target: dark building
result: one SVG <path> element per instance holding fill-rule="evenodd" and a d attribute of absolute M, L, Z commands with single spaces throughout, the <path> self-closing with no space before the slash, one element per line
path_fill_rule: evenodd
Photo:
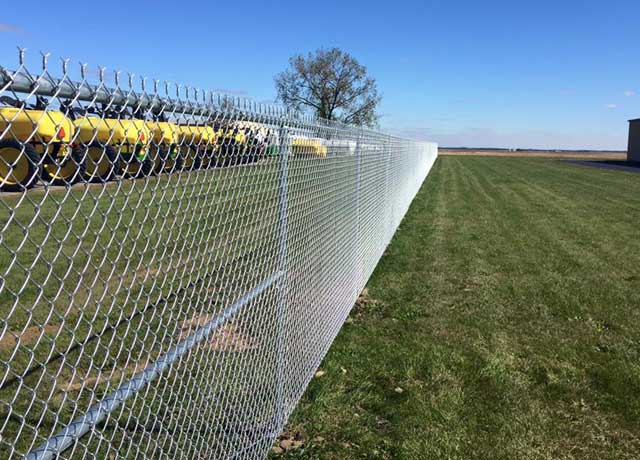
<path fill-rule="evenodd" d="M 629 136 L 627 158 L 628 161 L 640 162 L 640 118 L 632 120 L 629 120 Z"/>

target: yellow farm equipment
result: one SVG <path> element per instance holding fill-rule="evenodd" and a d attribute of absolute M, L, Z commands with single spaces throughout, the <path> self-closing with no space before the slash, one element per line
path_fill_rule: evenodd
<path fill-rule="evenodd" d="M 65 110 L 74 118 L 73 124 L 76 131 L 75 143 L 76 149 L 82 152 L 85 162 L 84 177 L 95 182 L 104 182 L 112 179 L 113 175 L 117 173 L 127 177 L 142 177 L 150 175 L 153 171 L 154 167 L 153 161 L 149 152 L 152 139 L 152 132 L 146 122 L 130 116 L 124 110 L 91 108 L 89 111 L 81 108 L 70 108 L 68 103 Z"/>
<path fill-rule="evenodd" d="M 170 120 L 162 113 L 148 115 L 123 106 L 107 105 L 73 108 L 71 101 L 61 102 L 57 110 L 44 109 L 51 106 L 42 97 L 36 97 L 36 103 L 33 107 L 5 96 L 0 101 L 0 191 L 21 191 L 31 187 L 40 180 L 57 185 L 70 185 L 80 179 L 93 182 L 108 182 L 117 175 L 135 178 L 183 170 L 193 170 L 253 163 L 277 151 L 277 136 L 263 124 L 244 121 L 219 123 L 208 125 L 206 120 L 183 122 Z M 331 144 L 319 138 L 297 136 L 291 139 L 291 155 L 312 158 L 326 158 L 329 148 L 342 151 L 342 144 Z"/>
<path fill-rule="evenodd" d="M 294 138 L 291 143 L 291 154 L 298 156 L 308 157 L 325 158 L 327 155 L 328 149 L 321 139 L 313 138 L 306 138 L 301 137 L 297 138 Z"/>
<path fill-rule="evenodd" d="M 182 168 L 182 158 L 180 155 L 179 147 L 181 139 L 181 127 L 176 124 L 164 121 L 149 121 L 147 126 L 151 133 L 150 155 L 153 163 L 153 171 L 158 174 L 165 172 L 173 172 Z"/>
<path fill-rule="evenodd" d="M 222 126 L 216 126 L 217 139 L 216 162 L 216 166 L 233 166 L 244 162 L 244 155 L 247 148 L 248 141 L 247 136 L 243 128 L 237 125 L 230 124 Z"/>
<path fill-rule="evenodd" d="M 178 125 L 179 139 L 179 147 L 178 147 L 183 169 L 187 170 L 206 169 L 213 165 L 216 151 L 216 144 L 217 134 L 211 126 L 193 125 Z"/>
<path fill-rule="evenodd" d="M 70 144 L 74 134 L 74 125 L 61 111 L 44 110 L 45 104 L 39 98 L 34 108 L 28 108 L 26 104 L 4 96 L 0 101 L 8 105 L 0 106 L 0 191 L 20 191 L 33 187 L 40 178 L 55 185 L 65 185 L 74 183 L 82 176 L 84 165 L 81 153 L 72 149 Z"/>
<path fill-rule="evenodd" d="M 145 121 L 136 119 L 106 119 L 105 122 L 110 123 L 112 126 L 117 127 L 121 130 L 122 136 L 118 139 L 119 167 L 120 173 L 124 176 L 136 178 L 149 176 L 153 171 L 154 163 L 149 153 L 149 149 L 151 140 L 151 132 Z"/>
<path fill-rule="evenodd" d="M 84 176 L 88 180 L 95 182 L 106 182 L 111 180 L 117 169 L 117 153 L 113 146 L 113 140 L 123 136 L 118 129 L 114 130 L 105 120 L 96 116 L 84 116 L 75 119 L 73 122 L 76 130 L 76 136 L 75 143 L 83 154 L 85 162 Z"/>

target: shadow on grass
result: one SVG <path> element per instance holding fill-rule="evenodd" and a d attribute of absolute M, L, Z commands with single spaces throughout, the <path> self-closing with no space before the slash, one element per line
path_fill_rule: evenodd
<path fill-rule="evenodd" d="M 602 169 L 619 170 L 631 172 L 640 173 L 640 162 L 629 161 L 621 160 L 563 160 L 567 162 L 580 165 L 585 166 L 600 168 Z"/>

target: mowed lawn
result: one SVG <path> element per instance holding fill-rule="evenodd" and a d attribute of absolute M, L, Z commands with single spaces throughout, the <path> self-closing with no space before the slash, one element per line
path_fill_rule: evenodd
<path fill-rule="evenodd" d="M 547 159 L 442 157 L 438 160 L 369 283 L 367 295 L 356 306 L 291 419 L 279 447 L 302 446 L 271 457 L 293 459 L 381 458 L 386 459 L 640 459 L 640 174 L 602 170 Z"/>

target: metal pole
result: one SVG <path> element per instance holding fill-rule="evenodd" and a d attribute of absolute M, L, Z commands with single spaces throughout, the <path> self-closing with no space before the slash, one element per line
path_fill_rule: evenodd
<path fill-rule="evenodd" d="M 394 220 L 394 200 L 391 194 L 393 194 L 397 191 L 391 187 L 391 183 L 393 178 L 391 167 L 392 169 L 392 163 L 391 161 L 392 157 L 393 141 L 389 135 L 387 141 L 388 145 L 386 173 L 387 179 L 387 189 L 388 213 L 387 222 L 388 230 L 387 228 L 388 239 L 387 246 L 390 241 L 390 239 L 395 231 Z M 382 249 L 386 249 L 386 247 Z"/>
<path fill-rule="evenodd" d="M 355 150 L 356 162 L 356 223 L 355 240 L 356 252 L 355 256 L 356 260 L 356 272 L 357 276 L 356 285 L 356 291 L 357 291 L 364 281 L 364 270 L 363 266 L 364 262 L 362 250 L 361 221 L 361 177 L 362 157 L 361 153 L 362 135 L 362 130 L 361 127 L 358 131 Z M 356 299 L 360 294 L 360 292 L 356 292 Z"/>
<path fill-rule="evenodd" d="M 181 357 L 200 343 L 208 338 L 218 329 L 237 314 L 243 307 L 247 305 L 263 292 L 282 278 L 284 274 L 278 271 L 274 273 L 246 294 L 238 299 L 220 314 L 205 324 L 188 337 L 169 350 L 166 354 L 135 375 L 98 403 L 88 409 L 86 413 L 74 420 L 62 430 L 25 456 L 25 460 L 54 460 L 64 451 L 72 446 L 79 439 L 85 435 L 98 424 L 102 422 L 122 404 L 155 379 Z"/>
<path fill-rule="evenodd" d="M 287 273 L 288 239 L 288 164 L 290 139 L 288 127 L 282 123 L 279 133 L 278 184 L 279 188 L 278 237 L 279 242 L 278 271 L 283 274 L 278 283 L 277 315 L 278 329 L 276 381 L 276 397 L 277 413 L 275 430 L 279 430 L 285 425 L 285 408 L 286 398 L 284 385 L 285 383 L 284 374 L 286 367 L 286 345 L 285 341 L 286 309 L 288 293 Z"/>
<path fill-rule="evenodd" d="M 223 107 L 219 107 L 210 102 L 194 101 L 165 98 L 155 95 L 150 95 L 140 91 L 129 91 L 118 88 L 109 88 L 103 85 L 93 85 L 86 82 L 78 83 L 49 76 L 41 77 L 34 77 L 22 71 L 12 72 L 0 67 L 0 91 L 8 90 L 20 93 L 29 94 L 88 102 L 94 106 L 98 103 L 127 107 L 134 107 L 139 110 L 149 110 L 160 109 L 165 113 L 174 113 L 208 117 L 228 117 L 228 111 Z M 233 105 L 234 115 L 234 120 L 252 120 L 253 114 L 244 107 Z M 280 118 L 276 115 L 261 114 L 261 118 L 265 122 L 277 123 Z"/>

